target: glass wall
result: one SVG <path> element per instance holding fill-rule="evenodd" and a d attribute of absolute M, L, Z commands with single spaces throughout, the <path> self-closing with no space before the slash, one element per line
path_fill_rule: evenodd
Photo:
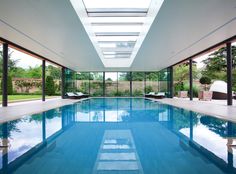
<path fill-rule="evenodd" d="M 132 78 L 130 76 L 131 72 L 104 72 L 105 76 L 103 78 L 103 72 L 90 72 L 92 73 L 84 72 L 80 72 L 76 73 L 76 77 L 75 86 L 76 90 L 81 92 L 90 94 L 90 96 L 95 97 L 102 97 L 104 91 L 106 97 L 120 96 L 129 97 L 130 95 L 130 80 L 132 79 L 132 96 L 137 97 L 143 97 L 145 93 L 154 92 L 165 92 L 168 96 L 170 91 L 168 87 L 170 79 L 168 69 L 165 69 L 160 72 L 132 72 Z M 103 83 L 103 79 L 105 80 Z M 104 83 L 105 85 L 103 89 Z M 160 83 L 159 81 L 160 78 Z"/>
<path fill-rule="evenodd" d="M 146 76 L 145 74 L 146 78 L 145 87 L 145 92 L 146 94 L 150 92 L 158 92 L 158 74 L 159 76 L 158 72 L 146 72 Z"/>
<path fill-rule="evenodd" d="M 110 96 L 117 96 L 118 94 L 118 84 L 117 80 L 118 76 L 117 72 L 105 72 L 105 96 L 109 97 Z"/>
<path fill-rule="evenodd" d="M 199 69 L 200 73 L 199 81 L 198 82 L 200 87 L 200 91 L 212 91 L 213 93 L 212 99 L 219 100 L 225 100 L 225 104 L 226 103 L 227 95 L 227 62 L 226 55 L 227 57 L 226 45 L 222 45 L 214 50 L 210 52 L 209 52 L 202 56 L 194 60 L 198 61 L 198 64 L 202 67 Z M 233 61 L 233 67 L 235 67 L 234 63 L 235 59 L 235 50 L 236 52 L 235 46 L 232 47 Z M 236 84 L 233 84 L 233 90 L 235 90 L 236 89 L 234 85 Z M 233 71 L 233 75 L 235 73 L 234 69 Z M 199 58 L 201 61 L 198 60 Z"/>
<path fill-rule="evenodd" d="M 169 72 L 167 68 L 162 70 L 159 72 L 159 92 L 165 92 L 165 93 L 168 97 L 169 92 L 168 91 L 169 76 Z"/>
<path fill-rule="evenodd" d="M 189 91 L 189 66 L 188 61 L 181 63 L 174 66 L 173 67 L 173 84 L 174 88 L 173 93 L 174 91 L 174 96 L 176 96 L 181 97 L 181 94 L 183 94 L 182 96 L 185 97 L 189 96 L 187 95 L 189 94 L 185 93 Z M 180 91 L 185 91 L 181 93 L 180 92 Z"/>
<path fill-rule="evenodd" d="M 0 41 L 0 78 L 2 82 L 2 71 L 3 57 L 3 52 L 2 48 L 3 50 L 2 44 Z M 2 85 L 0 85 L 0 96 L 2 93 Z M 0 100 L 0 102 L 1 102 L 1 101 Z"/>
<path fill-rule="evenodd" d="M 72 70 L 66 68 L 65 71 L 65 93 L 68 92 L 76 92 L 77 88 L 76 90 L 76 84 L 75 86 L 76 80 L 76 72 Z"/>
<path fill-rule="evenodd" d="M 118 92 L 117 96 L 130 96 L 130 72 L 118 72 Z"/>
<path fill-rule="evenodd" d="M 90 90 L 89 91 L 90 86 L 89 85 L 90 77 L 90 73 L 88 72 L 78 72 L 76 75 L 76 87 L 78 92 L 81 92 L 85 94 L 89 94 Z"/>
<path fill-rule="evenodd" d="M 198 93 L 201 91 L 208 91 L 210 88 L 211 84 L 211 80 L 212 79 L 208 78 L 208 75 L 204 75 L 203 70 L 204 72 L 205 67 L 205 63 L 204 62 L 209 56 L 209 55 L 213 53 L 214 52 L 211 52 L 204 54 L 200 56 L 194 58 L 193 61 L 193 97 L 198 97 Z M 208 84 L 204 84 L 204 85 L 200 83 L 201 79 L 200 81 L 201 78 L 209 82 L 205 82 Z"/>
<path fill-rule="evenodd" d="M 46 71 L 45 88 L 45 92 L 48 97 L 46 98 L 50 98 L 54 96 L 60 96 L 61 94 L 61 67 L 58 66 L 47 61 L 46 62 Z"/>
<path fill-rule="evenodd" d="M 16 102 L 21 101 L 41 99 L 42 91 L 42 60 L 36 58 L 24 52 L 11 47 L 9 47 L 9 51 L 8 54 L 9 58 L 8 63 L 8 102 Z"/>
<path fill-rule="evenodd" d="M 132 72 L 132 95 L 133 97 L 144 96 L 144 72 Z"/>
<path fill-rule="evenodd" d="M 233 79 L 232 86 L 233 84 L 232 88 L 233 92 L 234 90 L 234 95 L 235 97 L 236 89 L 236 42 L 233 42 L 232 45 L 232 54 L 233 58 L 232 56 L 233 62 L 233 72 L 232 73 Z"/>
<path fill-rule="evenodd" d="M 91 72 L 90 75 L 90 95 L 96 97 L 104 96 L 103 95 L 103 72 Z"/>
<path fill-rule="evenodd" d="M 8 89 L 7 87 L 8 93 L 8 103 L 25 101 L 38 100 L 42 100 L 42 59 L 29 53 L 25 51 L 12 46 L 13 45 L 8 45 Z M 46 61 L 46 71 L 45 88 L 46 98 L 51 98 L 55 96 L 59 96 L 61 93 L 61 67 Z M 0 77 L 2 80 L 2 68 L 3 58 L 2 45 L 0 42 L 0 61 L 1 63 L 0 68 Z M 0 88 L 0 92 L 2 95 L 2 85 Z"/>

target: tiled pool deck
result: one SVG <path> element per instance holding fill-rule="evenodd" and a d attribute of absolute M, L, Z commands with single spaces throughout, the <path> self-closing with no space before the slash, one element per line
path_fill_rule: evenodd
<path fill-rule="evenodd" d="M 176 98 L 172 99 L 168 98 L 164 98 L 166 99 L 155 100 L 167 104 L 182 108 L 189 110 L 190 110 L 204 114 L 209 115 L 222 119 L 230 121 L 236 122 L 236 105 L 231 106 L 227 106 L 226 101 L 224 100 L 201 101 L 195 99 L 192 101 L 191 101 L 188 99 L 184 99 Z M 234 103 L 236 103 L 235 100 Z"/>
<path fill-rule="evenodd" d="M 236 106 L 228 106 L 226 105 L 226 101 L 197 101 L 199 100 L 190 101 L 186 99 L 175 99 L 177 98 L 171 99 L 167 98 L 165 99 L 155 100 L 160 102 L 189 110 L 190 110 L 208 115 L 211 115 L 222 119 L 231 121 L 236 122 Z M 10 105 L 7 107 L 0 107 L 0 122 L 3 122 L 16 119 L 26 115 L 29 115 L 42 112 L 45 111 L 62 106 L 70 104 L 72 104 L 79 101 L 80 100 L 64 99 L 57 98 L 55 99 L 50 99 L 44 102 L 42 102 L 41 100 L 25 102 L 8 104 Z"/>
<path fill-rule="evenodd" d="M 57 98 L 55 99 L 48 99 L 47 101 L 43 102 L 40 100 L 31 101 L 14 103 L 9 104 L 9 106 L 7 107 L 0 107 L 0 123 L 3 122 L 16 119 L 26 115 L 29 115 L 39 113 L 45 111 L 62 106 L 72 104 L 75 102 L 79 101 L 78 100 L 64 99 Z"/>

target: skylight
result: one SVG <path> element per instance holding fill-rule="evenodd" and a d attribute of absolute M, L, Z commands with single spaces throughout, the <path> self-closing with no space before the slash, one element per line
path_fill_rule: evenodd
<path fill-rule="evenodd" d="M 105 41 L 118 41 L 116 42 L 121 41 L 131 41 L 136 42 L 138 37 L 136 36 L 101 36 L 96 38 L 98 42 Z"/>
<path fill-rule="evenodd" d="M 106 9 L 113 8 L 118 8 L 122 9 L 133 8 L 141 9 L 139 8 L 149 8 L 149 7 L 151 0 L 118 0 L 83 0 L 84 4 L 87 9 L 102 8 L 108 8 Z"/>
<path fill-rule="evenodd" d="M 97 52 L 105 67 L 130 67 L 144 39 L 162 4 L 164 0 L 96 0 L 70 0 L 75 10 L 91 40 Z"/>

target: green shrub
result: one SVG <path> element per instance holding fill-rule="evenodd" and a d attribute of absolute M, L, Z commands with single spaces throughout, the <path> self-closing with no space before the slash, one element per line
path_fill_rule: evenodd
<path fill-rule="evenodd" d="M 143 91 L 139 90 L 135 90 L 133 93 L 134 98 L 136 96 L 143 96 Z"/>
<path fill-rule="evenodd" d="M 178 91 L 183 91 L 184 90 L 184 86 L 183 82 L 179 83 L 174 84 L 174 87 L 175 95 L 177 95 Z"/>
<path fill-rule="evenodd" d="M 147 86 L 146 85 L 145 90 L 146 93 L 153 92 L 152 86 Z"/>
<path fill-rule="evenodd" d="M 124 92 L 123 90 L 122 96 L 130 96 L 130 90 L 125 90 Z"/>
<path fill-rule="evenodd" d="M 193 97 L 198 97 L 198 94 L 199 90 L 197 86 L 193 84 Z M 189 84 L 185 83 L 183 86 L 183 90 L 185 91 L 189 91 Z"/>
<path fill-rule="evenodd" d="M 103 89 L 96 89 L 94 93 L 92 93 L 92 96 L 96 97 L 99 96 L 103 96 Z"/>
<path fill-rule="evenodd" d="M 124 94 L 120 91 L 113 91 L 111 96 L 118 96 L 116 97 L 121 96 Z"/>
<path fill-rule="evenodd" d="M 235 79 L 236 75 L 236 69 L 233 69 L 232 73 L 233 79 L 232 78 L 233 82 L 233 87 L 232 85 L 233 91 L 236 91 L 236 77 Z"/>
<path fill-rule="evenodd" d="M 80 87 L 79 91 L 85 93 L 87 93 L 89 86 L 89 82 L 82 82 L 80 86 Z"/>
<path fill-rule="evenodd" d="M 54 95 L 56 90 L 54 81 L 52 76 L 48 76 L 46 77 L 45 88 L 45 94 L 50 96 Z"/>
<path fill-rule="evenodd" d="M 200 83 L 204 85 L 209 84 L 211 84 L 211 78 L 210 78 L 206 76 L 202 76 L 199 81 Z"/>
<path fill-rule="evenodd" d="M 30 94 L 37 95 L 42 95 L 42 91 L 40 90 L 38 91 L 36 91 Z"/>
<path fill-rule="evenodd" d="M 202 76 L 199 81 L 203 86 L 204 84 L 204 90 L 208 90 L 206 88 L 208 87 L 206 85 L 212 84 L 211 83 L 211 78 L 210 78 L 207 76 Z"/>

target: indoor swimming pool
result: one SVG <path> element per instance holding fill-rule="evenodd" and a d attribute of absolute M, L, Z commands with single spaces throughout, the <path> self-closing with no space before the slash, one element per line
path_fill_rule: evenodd
<path fill-rule="evenodd" d="M 81 101 L 72 105 L 68 105 L 41 113 L 22 117 L 22 118 L 0 124 L 0 134 L 1 154 L 0 163 L 1 173 L 18 173 L 24 174 L 28 173 L 41 174 L 57 173 L 64 174 L 73 173 L 85 174 L 89 173 L 94 174 L 100 174 L 113 173 L 120 174 L 124 173 L 131 174 L 156 174 L 179 174 L 210 173 L 214 174 L 227 173 L 236 173 L 236 124 L 229 121 L 222 120 L 206 115 L 178 108 L 143 98 L 93 98 Z"/>

